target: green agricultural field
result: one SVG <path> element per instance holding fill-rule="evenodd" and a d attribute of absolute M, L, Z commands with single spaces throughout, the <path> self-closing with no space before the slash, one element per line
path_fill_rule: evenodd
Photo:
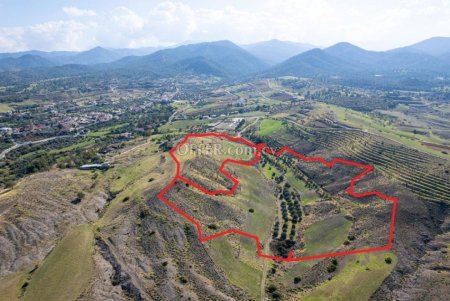
<path fill-rule="evenodd" d="M 319 254 L 328 253 L 334 251 L 338 247 L 342 245 L 346 238 L 351 227 L 351 222 L 341 215 L 336 215 L 314 223 L 305 230 L 305 240 L 306 250 L 304 255 Z"/>
<path fill-rule="evenodd" d="M 329 281 L 322 284 L 315 288 L 308 295 L 301 297 L 301 300 L 308 301 L 326 301 L 335 300 L 358 301 L 369 300 L 371 296 L 381 284 L 383 280 L 387 277 L 395 266 L 397 261 L 396 255 L 388 251 L 383 253 L 361 254 L 356 256 L 350 257 L 353 260 L 347 262 L 339 273 Z M 388 257 L 392 258 L 392 263 L 388 264 L 384 260 Z"/>
<path fill-rule="evenodd" d="M 267 112 L 259 111 L 250 111 L 252 112 L 248 112 L 235 114 L 231 117 L 256 117 L 267 116 L 268 113 Z"/>
<path fill-rule="evenodd" d="M 121 128 L 128 125 L 125 122 L 124 124 L 120 124 L 113 126 L 102 128 L 96 131 L 90 132 L 87 133 L 86 136 L 91 137 L 104 137 L 111 133 L 111 131 Z"/>
<path fill-rule="evenodd" d="M 263 136 L 267 136 L 272 135 L 281 130 L 282 130 L 283 126 L 282 121 L 278 120 L 270 119 L 263 119 L 260 124 L 259 135 Z"/>
<path fill-rule="evenodd" d="M 0 278 L 0 301 L 8 301 L 19 300 L 20 291 L 21 287 L 25 282 L 28 275 L 27 271 L 15 272 L 17 273 L 10 274 L 4 277 Z"/>
<path fill-rule="evenodd" d="M 221 237 L 211 241 L 210 245 L 212 249 L 212 256 L 214 261 L 224 272 L 231 283 L 245 290 L 253 299 L 258 300 L 260 299 L 260 285 L 262 277 L 262 272 L 249 264 L 235 257 L 232 247 L 229 242 L 229 237 Z"/>
<path fill-rule="evenodd" d="M 92 145 L 95 143 L 95 140 L 91 138 L 90 139 L 86 139 L 78 143 L 62 148 L 58 149 L 54 149 L 50 150 L 49 154 L 65 152 L 75 150 L 73 149 L 83 148 L 87 146 Z"/>
<path fill-rule="evenodd" d="M 300 179 L 295 176 L 291 170 L 289 170 L 285 175 L 287 181 L 296 189 L 300 192 L 302 204 L 305 205 L 310 204 L 318 200 L 320 198 L 319 197 L 315 191 L 306 187 L 306 183 Z"/>
<path fill-rule="evenodd" d="M 178 120 L 171 123 L 169 123 L 165 124 L 158 129 L 162 132 L 177 130 L 181 129 L 185 130 L 189 127 L 194 126 L 207 124 L 213 122 L 217 122 L 217 120 L 211 120 L 205 119 L 203 120 L 197 119 L 193 120 Z"/>
<path fill-rule="evenodd" d="M 188 107 L 184 112 L 187 114 L 199 114 L 215 109 L 223 108 L 226 106 L 225 105 L 221 103 L 216 102 L 214 103 L 208 103 L 206 104 L 204 103 L 193 106 Z"/>
<path fill-rule="evenodd" d="M 260 98 L 256 101 L 252 101 L 252 103 L 260 105 L 269 105 L 271 106 L 281 104 L 283 103 L 283 101 L 275 99 L 265 98 Z"/>
<path fill-rule="evenodd" d="M 76 228 L 65 237 L 57 245 L 43 263 L 33 275 L 25 293 L 23 300 L 27 301 L 40 300 L 52 301 L 53 300 L 76 300 L 87 286 L 94 271 L 94 263 L 92 257 L 94 245 L 94 235 L 92 230 L 89 225 L 83 225 Z"/>
<path fill-rule="evenodd" d="M 172 101 L 171 106 L 175 109 L 180 109 L 187 106 L 190 103 L 186 100 L 177 100 L 173 102 Z"/>
<path fill-rule="evenodd" d="M 261 241 L 265 241 L 271 233 L 272 226 L 275 217 L 274 213 L 277 209 L 276 204 L 276 199 L 274 195 L 267 187 L 264 183 L 266 179 L 260 171 L 253 167 L 248 167 L 241 166 L 233 168 L 238 171 L 238 178 L 240 182 L 239 187 L 240 187 L 237 196 L 243 203 L 247 212 L 250 207 L 255 211 L 253 213 L 249 213 L 244 227 L 244 231 L 257 235 Z M 246 244 L 251 252 L 255 252 L 255 246 L 253 241 L 250 242 L 246 239 Z"/>
<path fill-rule="evenodd" d="M 0 112 L 7 112 L 12 110 L 13 108 L 8 104 L 4 103 L 0 103 Z"/>
<path fill-rule="evenodd" d="M 270 163 L 266 163 L 262 170 L 264 174 L 268 179 L 272 179 L 272 174 L 275 173 L 275 177 L 277 177 L 281 175 L 281 173 L 276 167 L 271 165 Z"/>
<path fill-rule="evenodd" d="M 302 256 L 328 253 L 332 252 L 342 245 L 345 240 L 346 239 L 352 223 L 342 216 L 338 215 L 314 223 L 305 230 L 305 243 L 306 249 Z M 283 282 L 292 283 L 294 277 L 303 275 L 309 271 L 319 260 L 309 260 L 300 262 L 294 265 L 288 270 L 287 274 L 283 277 Z"/>

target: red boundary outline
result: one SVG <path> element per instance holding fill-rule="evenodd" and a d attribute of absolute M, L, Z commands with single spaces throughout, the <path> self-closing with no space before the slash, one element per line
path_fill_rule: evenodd
<path fill-rule="evenodd" d="M 291 262 L 309 260 L 330 257 L 387 250 L 391 250 L 392 244 L 395 218 L 397 206 L 397 198 L 385 195 L 377 191 L 373 191 L 358 193 L 353 191 L 356 181 L 374 169 L 372 166 L 359 163 L 339 158 L 335 158 L 329 162 L 322 158 L 318 157 L 306 157 L 285 146 L 281 148 L 276 152 L 269 149 L 265 143 L 255 144 L 240 137 L 234 137 L 221 133 L 188 133 L 178 144 L 168 152 L 176 164 L 176 174 L 170 183 L 157 194 L 157 198 L 190 222 L 196 227 L 200 242 L 204 242 L 222 236 L 230 234 L 237 234 L 254 240 L 258 257 L 280 261 Z M 249 233 L 236 229 L 230 229 L 207 236 L 203 236 L 201 229 L 200 223 L 165 198 L 164 195 L 173 187 L 177 180 L 182 181 L 208 195 L 216 195 L 221 194 L 228 195 L 232 195 L 240 182 L 224 170 L 226 163 L 232 163 L 246 166 L 250 166 L 258 162 L 263 151 L 276 156 L 286 152 L 304 161 L 317 161 L 330 168 L 336 163 L 341 163 L 362 168 L 365 170 L 350 180 L 350 185 L 346 190 L 347 194 L 353 197 L 359 198 L 369 196 L 376 196 L 393 203 L 391 215 L 388 242 L 385 246 L 323 254 L 299 257 L 293 257 L 292 249 L 289 253 L 288 257 L 281 257 L 265 254 L 261 251 L 260 241 L 258 237 Z M 254 158 L 249 161 L 242 161 L 230 159 L 224 160 L 221 164 L 219 170 L 222 174 L 234 183 L 230 190 L 219 190 L 209 191 L 180 175 L 180 163 L 174 154 L 177 149 L 187 142 L 190 137 L 210 137 L 210 136 L 228 139 L 235 142 L 239 142 L 256 149 L 253 154 Z"/>

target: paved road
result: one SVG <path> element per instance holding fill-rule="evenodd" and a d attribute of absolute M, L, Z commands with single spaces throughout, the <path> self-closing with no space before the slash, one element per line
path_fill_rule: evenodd
<path fill-rule="evenodd" d="M 73 137 L 76 135 L 65 135 L 61 136 L 57 136 L 43 139 L 39 140 L 26 142 L 22 143 L 14 143 L 16 144 L 10 147 L 11 148 L 6 149 L 0 153 L 0 160 L 5 158 L 6 154 L 7 154 L 11 151 L 20 147 L 23 146 L 41 143 L 57 139 L 62 138 Z"/>

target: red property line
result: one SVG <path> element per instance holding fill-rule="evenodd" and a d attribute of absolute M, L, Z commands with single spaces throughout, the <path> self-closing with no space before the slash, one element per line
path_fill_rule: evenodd
<path fill-rule="evenodd" d="M 188 133 L 181 142 L 180 142 L 168 152 L 176 164 L 176 174 L 170 183 L 158 193 L 157 198 L 190 222 L 196 227 L 200 242 L 204 242 L 222 236 L 230 234 L 235 234 L 249 238 L 255 241 L 255 243 L 258 257 L 280 261 L 291 262 L 316 259 L 379 251 L 390 250 L 392 245 L 395 217 L 397 206 L 397 198 L 385 195 L 377 191 L 373 191 L 358 193 L 354 192 L 355 182 L 362 177 L 375 169 L 371 166 L 343 159 L 336 158 L 328 162 L 322 158 L 318 157 L 306 157 L 285 146 L 275 152 L 270 150 L 265 143 L 255 144 L 240 137 L 234 137 L 220 133 Z M 330 168 L 336 163 L 341 163 L 365 169 L 364 171 L 352 178 L 350 182 L 350 186 L 346 189 L 347 194 L 353 197 L 359 198 L 369 196 L 376 196 L 382 199 L 392 202 L 393 205 L 390 220 L 388 242 L 385 246 L 330 253 L 299 257 L 293 257 L 292 249 L 289 253 L 288 257 L 279 257 L 263 253 L 261 249 L 261 244 L 258 236 L 236 229 L 230 229 L 207 236 L 203 236 L 200 223 L 169 201 L 164 196 L 175 184 L 177 180 L 182 181 L 202 192 L 208 195 L 233 195 L 239 183 L 238 180 L 224 170 L 226 164 L 230 163 L 247 166 L 250 166 L 258 162 L 263 151 L 272 155 L 278 156 L 286 152 L 306 162 L 319 162 Z M 213 137 L 224 138 L 231 141 L 242 143 L 250 147 L 255 149 L 252 160 L 248 161 L 242 161 L 230 159 L 224 160 L 220 165 L 219 170 L 222 174 L 233 182 L 233 186 L 228 190 L 216 190 L 210 191 L 185 178 L 180 175 L 180 163 L 178 159 L 174 154 L 176 150 L 186 143 L 190 137 Z"/>

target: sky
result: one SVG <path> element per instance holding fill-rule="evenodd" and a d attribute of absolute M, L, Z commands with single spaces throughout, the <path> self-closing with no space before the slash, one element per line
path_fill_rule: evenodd
<path fill-rule="evenodd" d="M 230 40 L 239 44 L 244 44 L 273 39 L 286 40 L 311 44 L 321 47 L 329 46 L 338 42 L 346 41 L 370 50 L 386 50 L 411 44 L 435 36 L 450 36 L 450 0 L 262 0 L 192 0 L 188 1 L 128 0 L 60 0 L 56 1 L 34 0 L 0 0 L 0 52 L 12 52 L 34 49 L 47 51 L 60 50 L 80 51 L 99 46 L 111 48 L 133 48 L 174 45 L 188 41 L 195 42 L 221 40 Z"/>

